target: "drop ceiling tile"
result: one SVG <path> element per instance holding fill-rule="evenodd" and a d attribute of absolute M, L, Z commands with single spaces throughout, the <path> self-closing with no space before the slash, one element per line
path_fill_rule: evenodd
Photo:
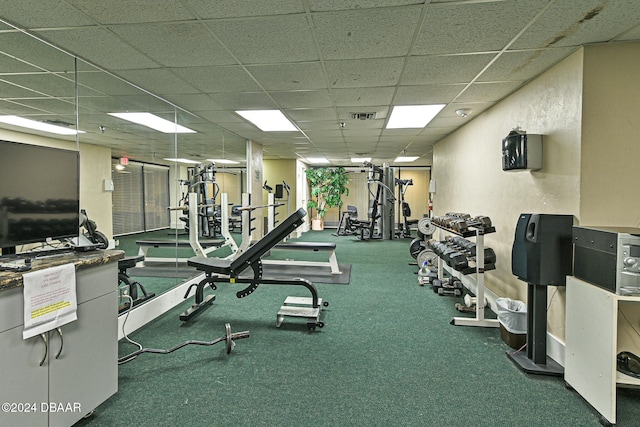
<path fill-rule="evenodd" d="M 474 83 L 455 100 L 458 102 L 495 102 L 500 100 L 520 87 L 521 82 L 500 82 L 496 83 Z"/>
<path fill-rule="evenodd" d="M 541 19 L 536 22 L 510 47 L 514 49 L 560 46 L 574 46 L 587 44 L 600 41 L 608 41 L 640 24 L 640 3 L 635 0 L 620 0 L 614 1 L 584 0 L 579 2 L 555 2 L 545 12 Z"/>
<path fill-rule="evenodd" d="M 90 112 L 93 113 L 101 112 L 105 114 L 109 112 L 130 111 L 138 110 L 138 106 L 127 102 L 119 97 L 113 97 L 104 95 L 106 96 L 80 96 L 78 100 L 78 104 L 81 110 L 80 111 L 81 114 Z"/>
<path fill-rule="evenodd" d="M 235 60 L 214 38 L 203 24 L 199 22 L 194 23 L 158 24 L 129 25 L 108 27 L 117 35 L 162 66 L 170 67 L 213 66 L 238 64 Z"/>
<path fill-rule="evenodd" d="M 73 117 L 75 113 L 76 106 L 75 105 L 75 100 L 72 96 L 66 99 L 50 98 L 41 98 L 20 100 L 21 104 L 37 110 L 54 114 L 58 114 L 67 115 Z M 75 119 L 71 122 L 75 124 Z"/>
<path fill-rule="evenodd" d="M 20 61 L 16 58 L 5 53 L 0 51 L 0 76 L 8 74 L 25 73 L 44 73 L 41 69 L 22 61 Z M 0 40 L 2 40 L 2 35 L 0 35 Z"/>
<path fill-rule="evenodd" d="M 271 92 L 271 95 L 280 108 L 290 109 L 293 108 L 315 108 L 332 107 L 332 103 L 328 90 L 318 90 L 314 91 L 297 91 L 275 92 Z"/>
<path fill-rule="evenodd" d="M 269 91 L 274 90 L 278 91 L 287 90 L 303 90 L 326 89 L 327 85 L 321 64 L 318 60 L 317 62 L 311 62 L 293 63 L 273 65 L 251 65 L 246 67 L 248 71 L 259 83 L 265 90 Z"/>
<path fill-rule="evenodd" d="M 404 62 L 404 58 L 377 58 L 373 59 L 360 59 L 348 60 L 326 61 L 325 66 L 327 71 L 328 81 L 332 88 L 347 88 L 392 86 L 397 84 L 403 67 Z"/>
<path fill-rule="evenodd" d="M 315 121 L 301 122 L 296 122 L 296 125 L 302 130 L 306 132 L 308 130 L 333 130 L 341 128 L 337 120 L 331 120 L 325 121 L 313 120 Z"/>
<path fill-rule="evenodd" d="M 154 94 L 166 97 L 173 94 L 178 94 L 185 95 L 199 93 L 196 88 L 181 78 L 177 76 L 171 70 L 162 68 L 138 70 L 126 70 L 119 72 L 119 76 L 132 83 Z"/>
<path fill-rule="evenodd" d="M 448 103 L 458 95 L 466 86 L 465 84 L 458 84 L 456 85 L 431 85 L 409 86 L 403 86 L 399 87 L 394 98 L 394 105 L 412 105 L 433 104 Z"/>
<path fill-rule="evenodd" d="M 109 70 L 119 70 L 145 68 L 156 68 L 158 64 L 120 40 L 112 33 L 105 28 L 93 27 L 83 27 L 79 28 L 50 31 L 34 31 L 41 37 L 59 46 L 64 46 L 66 50 L 90 62 Z"/>
<path fill-rule="evenodd" d="M 479 77 L 477 81 L 481 82 L 494 81 L 526 81 L 538 75 L 554 65 L 575 51 L 574 47 L 558 48 L 542 50 L 521 51 L 513 52 L 505 52 L 485 71 Z"/>
<path fill-rule="evenodd" d="M 427 11 L 425 21 L 417 38 L 412 54 L 418 55 L 500 51 L 516 36 L 523 26 L 535 17 L 548 1 L 544 0 L 515 0 L 506 2 L 486 2 L 472 3 L 464 2 L 431 4 L 427 6 Z"/>
<path fill-rule="evenodd" d="M 321 139 L 327 139 L 334 140 L 337 138 L 342 139 L 342 131 L 337 128 L 335 129 L 312 130 L 308 130 L 304 132 L 313 142 L 316 138 Z"/>
<path fill-rule="evenodd" d="M 213 123 L 218 123 L 222 124 L 232 122 L 244 122 L 244 119 L 238 115 L 232 112 L 226 111 L 216 111 L 201 110 L 197 110 L 197 109 L 193 111 L 201 117 Z"/>
<path fill-rule="evenodd" d="M 350 119 L 345 122 L 345 129 L 349 129 L 349 131 L 354 131 L 364 129 L 372 129 L 381 130 L 385 124 L 385 120 L 383 117 L 382 119 L 364 120 L 354 119 Z"/>
<path fill-rule="evenodd" d="M 198 94 L 169 95 L 163 96 L 163 98 L 181 108 L 194 113 L 197 111 L 203 111 L 222 110 L 222 108 L 218 103 L 217 104 L 209 94 Z"/>
<path fill-rule="evenodd" d="M 214 93 L 210 95 L 214 101 L 224 109 L 229 111 L 252 109 L 273 109 L 278 107 L 271 98 L 264 93 L 260 92 L 254 92 L 252 93 Z"/>
<path fill-rule="evenodd" d="M 0 114 L 5 115 L 5 114 L 18 115 L 26 117 L 32 115 L 40 113 L 36 110 L 24 105 L 20 104 L 19 101 L 15 101 L 7 100 L 0 98 Z"/>
<path fill-rule="evenodd" d="M 461 117 L 456 115 L 457 116 L 452 116 L 444 117 L 438 116 L 432 120 L 429 127 L 436 128 L 455 128 L 461 126 L 465 124 L 469 121 Z"/>
<path fill-rule="evenodd" d="M 339 107 L 358 107 L 377 106 L 391 103 L 395 89 L 394 87 L 376 87 L 374 88 L 337 89 L 332 90 L 332 94 L 334 99 L 335 105 Z"/>
<path fill-rule="evenodd" d="M 492 53 L 490 54 L 482 54 L 438 56 L 413 56 L 408 58 L 406 68 L 400 83 L 402 85 L 422 85 L 468 83 L 473 80 L 482 70 L 496 55 Z"/>
<path fill-rule="evenodd" d="M 313 23 L 323 59 L 327 60 L 338 59 L 377 58 L 389 56 L 402 56 L 407 54 L 414 33 L 419 19 L 422 6 L 403 6 L 395 8 L 371 9 L 363 9 L 334 12 L 317 12 L 312 14 Z"/>
<path fill-rule="evenodd" d="M 74 70 L 74 59 L 73 57 L 45 44 L 38 40 L 22 33 L 2 33 L 0 36 L 0 50 L 8 55 L 44 70 L 58 72 Z"/>
<path fill-rule="evenodd" d="M 75 84 L 73 74 L 31 74 L 29 75 L 17 75 L 3 76 L 2 80 L 34 91 L 49 96 L 55 96 L 62 97 L 66 96 L 73 97 L 75 94 Z"/>
<path fill-rule="evenodd" d="M 317 11 L 330 11 L 347 10 L 396 6 L 407 5 L 420 5 L 424 3 L 424 0 L 369 0 L 362 2 L 356 2 L 349 0 L 309 0 L 309 7 L 312 12 Z"/>
<path fill-rule="evenodd" d="M 66 0 L 71 4 L 97 21 L 102 24 L 127 23 L 136 23 L 185 20 L 194 19 L 193 15 L 180 2 L 173 0 L 113 0 L 105 1 L 83 0 Z"/>
<path fill-rule="evenodd" d="M 27 88 L 13 84 L 11 80 L 7 79 L 7 75 L 0 78 L 0 95 L 3 98 L 31 98 L 45 96 Z"/>
<path fill-rule="evenodd" d="M 283 112 L 291 119 L 296 122 L 301 122 L 317 120 L 337 120 L 335 110 L 332 108 L 305 108 L 301 109 L 287 109 Z"/>
<path fill-rule="evenodd" d="M 220 40 L 242 64 L 264 64 L 286 62 L 314 61 L 319 59 L 316 53 L 313 39 L 304 14 L 273 16 L 258 18 L 210 21 L 207 24 Z"/>
<path fill-rule="evenodd" d="M 303 4 L 298 0 L 279 0 L 276 2 L 271 1 L 269 2 L 249 0 L 237 0 L 231 1 L 219 0 L 213 1 L 191 0 L 182 0 L 190 9 L 195 11 L 200 18 L 204 19 L 221 18 L 242 17 L 259 16 L 280 15 L 300 13 L 304 12 Z"/>
<path fill-rule="evenodd" d="M 44 2 L 41 0 L 21 0 L 19 1 L 0 1 L 0 7 L 2 10 L 2 18 L 15 24 L 22 28 L 44 28 L 71 26 L 78 26 L 91 25 L 96 24 L 91 19 L 63 0 L 48 0 Z"/>
<path fill-rule="evenodd" d="M 378 137 L 381 133 L 381 129 L 367 128 L 355 128 L 347 127 L 341 132 L 345 138 L 351 139 L 359 137 Z"/>
<path fill-rule="evenodd" d="M 196 67 L 178 68 L 174 69 L 176 74 L 187 82 L 203 92 L 210 93 L 239 92 L 248 92 L 261 90 L 255 82 L 240 66 L 222 66 L 220 67 Z"/>
<path fill-rule="evenodd" d="M 92 67 L 79 72 L 77 79 L 80 86 L 79 91 L 81 95 L 97 93 L 111 96 L 132 95 L 136 95 L 143 92 L 128 82 L 107 73 L 100 71 Z"/>

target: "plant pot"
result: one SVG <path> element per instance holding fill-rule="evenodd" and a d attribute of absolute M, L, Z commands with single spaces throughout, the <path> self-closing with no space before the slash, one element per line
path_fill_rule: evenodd
<path fill-rule="evenodd" d="M 311 224 L 311 226 L 312 230 L 317 231 L 322 231 L 323 229 L 323 223 L 322 219 L 312 219 Z"/>

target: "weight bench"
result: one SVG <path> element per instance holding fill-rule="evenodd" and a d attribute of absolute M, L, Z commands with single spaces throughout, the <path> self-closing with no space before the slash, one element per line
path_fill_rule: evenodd
<path fill-rule="evenodd" d="M 132 281 L 127 271 L 128 269 L 137 266 L 135 265 L 143 260 L 143 256 L 131 256 L 118 260 L 118 289 L 119 295 L 122 299 L 124 295 L 129 295 L 132 302 L 128 301 L 124 303 L 120 300 L 119 313 L 121 313 L 149 299 L 155 297 L 155 293 L 148 293 L 143 285 L 137 281 Z M 138 288 L 142 294 L 141 296 L 138 292 Z"/>
<path fill-rule="evenodd" d="M 158 257 L 147 257 L 150 248 L 192 248 L 191 243 L 186 240 L 139 240 L 135 242 L 139 248 L 138 255 L 144 257 L 143 262 L 166 262 L 173 259 Z M 224 240 L 200 240 L 199 242 L 202 247 L 206 249 L 221 247 L 225 242 Z M 176 261 L 184 263 L 187 262 L 188 258 L 177 258 Z"/>
<path fill-rule="evenodd" d="M 299 251 L 299 250 L 319 252 L 329 252 L 329 261 L 325 262 L 317 261 L 297 261 L 263 260 L 263 264 L 288 265 L 310 266 L 325 267 L 329 267 L 332 274 L 341 274 L 341 273 L 335 252 L 336 248 L 336 243 L 328 242 L 288 242 L 286 243 L 279 243 L 272 249 L 293 250 Z"/>
<path fill-rule="evenodd" d="M 191 285 L 185 295 L 185 300 L 194 286 L 196 287 L 195 296 L 195 303 L 190 308 L 180 315 L 180 320 L 187 321 L 208 308 L 212 305 L 215 295 L 208 295 L 205 299 L 204 292 L 205 286 L 210 286 L 213 290 L 217 289 L 216 282 L 239 283 L 250 285 L 236 293 L 237 298 L 243 298 L 254 292 L 260 284 L 273 284 L 301 286 L 309 290 L 311 294 L 308 310 L 291 315 L 307 318 L 307 325 L 310 330 L 314 330 L 316 326 L 322 327 L 323 323 L 319 320 L 321 304 L 327 305 L 319 299 L 316 287 L 308 280 L 302 278 L 284 279 L 263 277 L 262 258 L 269 250 L 274 248 L 279 242 L 303 224 L 306 213 L 304 209 L 300 208 L 257 242 L 234 259 L 199 257 L 193 257 L 188 260 L 187 264 L 205 272 L 205 277 L 200 283 Z M 254 275 L 241 275 L 246 269 L 251 269 Z"/>

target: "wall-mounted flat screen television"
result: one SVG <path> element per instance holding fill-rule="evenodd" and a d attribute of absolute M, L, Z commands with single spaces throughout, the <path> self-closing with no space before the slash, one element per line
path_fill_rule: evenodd
<path fill-rule="evenodd" d="M 0 246 L 4 253 L 11 253 L 16 247 L 26 244 L 75 237 L 79 235 L 79 152 L 0 140 L 0 170 L 3 174 L 0 178 Z"/>

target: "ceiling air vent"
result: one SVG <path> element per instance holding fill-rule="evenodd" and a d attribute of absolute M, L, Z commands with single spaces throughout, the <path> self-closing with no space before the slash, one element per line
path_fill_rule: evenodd
<path fill-rule="evenodd" d="M 371 120 L 375 118 L 376 113 L 374 112 L 363 112 L 365 113 L 359 112 L 361 113 L 350 113 L 352 119 L 365 120 Z"/>

